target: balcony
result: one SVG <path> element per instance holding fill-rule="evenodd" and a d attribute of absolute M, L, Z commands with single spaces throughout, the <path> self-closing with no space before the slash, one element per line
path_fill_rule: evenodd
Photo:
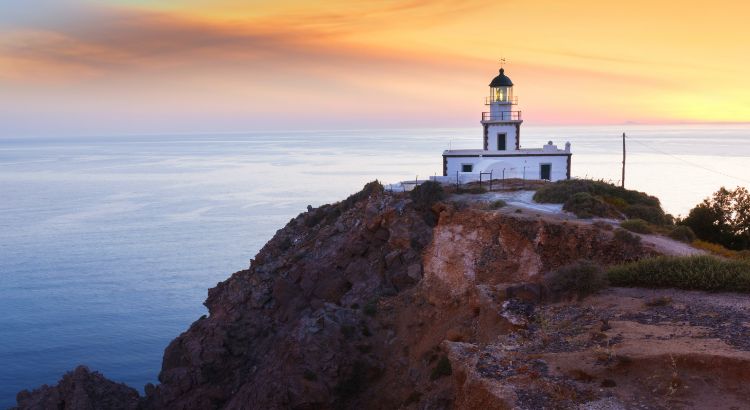
<path fill-rule="evenodd" d="M 521 121 L 522 117 L 521 115 L 521 111 L 503 111 L 498 113 L 484 112 L 482 114 L 482 121 Z"/>
<path fill-rule="evenodd" d="M 505 104 L 512 105 L 517 105 L 518 103 L 518 97 L 513 96 L 505 99 L 501 99 L 490 96 L 486 97 L 485 98 L 485 105 L 490 105 L 493 103 Z"/>

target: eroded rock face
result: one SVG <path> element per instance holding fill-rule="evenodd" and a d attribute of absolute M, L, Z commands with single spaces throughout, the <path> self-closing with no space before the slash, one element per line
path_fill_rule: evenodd
<path fill-rule="evenodd" d="M 544 304 L 544 288 L 538 285 L 544 273 L 584 258 L 606 265 L 656 254 L 652 249 L 615 241 L 611 232 L 589 224 L 515 213 L 510 209 L 495 211 L 471 204 L 438 203 L 430 209 L 416 209 L 406 194 L 386 194 L 371 184 L 365 190 L 340 203 L 311 210 L 293 219 L 264 246 L 248 269 L 236 273 L 210 290 L 205 303 L 211 314 L 197 321 L 166 348 L 158 386 L 148 386 L 139 406 L 145 409 L 378 409 L 564 408 L 590 403 L 617 406 L 628 400 L 601 393 L 600 384 L 629 386 L 628 395 L 637 391 L 636 382 L 622 376 L 619 362 L 597 363 L 601 355 L 612 361 L 611 346 L 639 346 L 626 341 L 633 333 L 643 340 L 645 330 L 629 331 L 626 324 L 645 320 L 625 297 L 620 310 L 608 305 L 604 296 L 594 307 L 571 302 Z M 63 383 L 56 387 L 24 395 L 24 403 L 67 394 L 78 389 Z M 658 350 L 656 363 L 662 363 L 667 350 Z"/>
<path fill-rule="evenodd" d="M 167 348 L 158 387 L 147 397 L 148 406 L 158 408 L 246 408 L 251 402 L 253 408 L 397 408 L 401 406 L 451 408 L 455 399 L 452 383 L 431 377 L 437 359 L 445 354 L 441 341 L 478 341 L 514 327 L 501 314 L 505 283 L 539 280 L 542 273 L 583 257 L 609 263 L 630 257 L 605 232 L 589 226 L 581 227 L 464 207 L 440 204 L 428 210 L 415 210 L 408 197 L 372 192 L 355 200 L 310 211 L 294 219 L 264 247 L 248 270 L 239 272 L 209 291 L 209 316 L 196 322 Z"/>
<path fill-rule="evenodd" d="M 80 366 L 74 370 L 64 375 L 57 385 L 53 386 L 45 385 L 32 391 L 22 391 L 17 396 L 17 410 L 36 409 L 77 410 L 96 410 L 101 409 L 124 410 L 133 410 L 138 408 L 140 399 L 138 391 L 123 384 L 110 381 L 98 372 L 93 372 L 84 366 Z"/>

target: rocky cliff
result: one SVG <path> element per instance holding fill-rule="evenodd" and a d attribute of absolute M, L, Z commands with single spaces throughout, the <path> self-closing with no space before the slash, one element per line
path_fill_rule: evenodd
<path fill-rule="evenodd" d="M 211 290 L 205 303 L 210 313 L 195 322 L 166 348 L 158 386 L 147 386 L 136 406 L 145 409 L 361 409 L 586 408 L 666 407 L 699 405 L 698 392 L 721 392 L 723 405 L 732 406 L 748 397 L 748 320 L 741 307 L 722 304 L 722 300 L 673 294 L 675 304 L 649 306 L 645 301 L 659 292 L 615 289 L 582 302 L 547 302 L 540 281 L 544 274 L 582 258 L 607 265 L 661 252 L 649 245 L 619 242 L 605 226 L 533 213 L 508 207 L 493 211 L 485 202 L 457 197 L 428 205 L 415 203 L 405 194 L 386 193 L 374 182 L 343 202 L 312 209 L 291 220 L 260 251 L 247 270 L 237 272 Z M 104 405 L 99 394 L 85 395 L 88 407 L 64 399 L 72 388 L 64 378 L 60 385 L 19 394 L 19 408 L 113 408 L 116 399 L 120 408 L 134 408 L 132 391 L 123 391 Z"/>

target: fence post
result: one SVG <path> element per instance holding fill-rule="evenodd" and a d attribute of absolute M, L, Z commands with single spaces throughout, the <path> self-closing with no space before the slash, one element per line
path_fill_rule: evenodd
<path fill-rule="evenodd" d="M 493 170 L 491 170 L 490 175 L 489 187 L 489 191 L 492 192 L 493 176 Z"/>
<path fill-rule="evenodd" d="M 456 171 L 456 189 L 458 190 L 460 188 L 459 183 L 459 171 Z"/>

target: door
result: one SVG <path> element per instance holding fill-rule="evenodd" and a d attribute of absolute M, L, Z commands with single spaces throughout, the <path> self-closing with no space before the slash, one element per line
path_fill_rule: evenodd
<path fill-rule="evenodd" d="M 545 180 L 551 180 L 551 164 L 541 164 L 540 167 L 540 179 Z"/>
<path fill-rule="evenodd" d="M 506 150 L 506 143 L 507 135 L 504 133 L 498 133 L 497 138 L 497 149 L 500 150 Z"/>

